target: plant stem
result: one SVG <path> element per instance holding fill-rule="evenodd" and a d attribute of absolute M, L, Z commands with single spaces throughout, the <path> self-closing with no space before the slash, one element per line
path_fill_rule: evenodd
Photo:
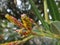
<path fill-rule="evenodd" d="M 11 42 L 8 42 L 1 44 L 0 45 L 7 45 L 11 43 L 14 43 L 12 44 L 17 43 L 17 45 L 20 44 L 22 44 L 34 37 L 33 35 L 28 36 L 30 37 L 25 38 L 22 40 L 15 41 Z"/>
<path fill-rule="evenodd" d="M 47 10 L 48 9 L 47 6 L 47 2 L 48 1 L 44 0 L 44 8 L 45 20 L 48 24 L 49 20 L 49 16 Z"/>

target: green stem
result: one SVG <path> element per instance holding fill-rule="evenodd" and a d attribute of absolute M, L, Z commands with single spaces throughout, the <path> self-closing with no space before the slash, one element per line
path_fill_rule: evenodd
<path fill-rule="evenodd" d="M 34 37 L 33 35 L 30 36 L 22 40 L 22 42 L 25 42 Z"/>
<path fill-rule="evenodd" d="M 31 35 L 30 36 L 23 39 L 24 40 L 13 41 L 14 44 L 16 42 L 18 44 L 22 44 L 34 37 L 35 36 Z M 1 45 L 7 44 L 6 45 L 12 42 L 5 42 L 7 43 L 0 44 Z"/>
<path fill-rule="evenodd" d="M 49 20 L 49 16 L 47 10 L 48 9 L 47 6 L 47 2 L 48 1 L 44 0 L 44 8 L 45 20 L 48 24 Z"/>

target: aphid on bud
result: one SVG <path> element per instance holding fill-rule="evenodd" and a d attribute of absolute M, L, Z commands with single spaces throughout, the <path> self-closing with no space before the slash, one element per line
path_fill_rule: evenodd
<path fill-rule="evenodd" d="M 27 30 L 32 30 L 32 24 L 29 17 L 25 14 L 22 14 L 21 17 L 22 22 L 24 26 Z"/>
<path fill-rule="evenodd" d="M 22 23 L 19 21 L 14 17 L 8 14 L 6 14 L 5 17 L 11 22 L 21 28 L 22 27 L 23 27 Z"/>

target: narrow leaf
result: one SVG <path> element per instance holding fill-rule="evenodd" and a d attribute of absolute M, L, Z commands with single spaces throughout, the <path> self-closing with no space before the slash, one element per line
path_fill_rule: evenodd
<path fill-rule="evenodd" d="M 48 25 L 41 16 L 41 15 L 36 7 L 36 6 L 33 1 L 34 0 L 29 0 L 33 10 L 35 14 L 42 23 L 42 24 L 46 30 L 49 30 L 49 26 Z"/>
<path fill-rule="evenodd" d="M 56 4 L 54 0 L 47 0 L 48 7 L 51 15 L 53 19 L 51 20 L 55 20 L 53 21 L 58 20 L 60 21 L 60 15 L 58 10 L 58 6 L 57 8 Z"/>

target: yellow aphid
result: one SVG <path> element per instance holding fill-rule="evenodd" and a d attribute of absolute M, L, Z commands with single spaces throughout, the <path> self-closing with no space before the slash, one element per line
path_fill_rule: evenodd
<path fill-rule="evenodd" d="M 28 30 L 31 30 L 32 26 L 31 22 L 29 18 L 26 14 L 22 14 L 21 17 L 24 27 Z"/>
<path fill-rule="evenodd" d="M 9 17 L 9 14 L 6 14 L 5 16 L 6 18 Z"/>
<path fill-rule="evenodd" d="M 14 24 L 14 22 L 12 18 L 14 18 L 8 14 L 6 14 L 5 17 L 6 18 L 11 22 Z"/>
<path fill-rule="evenodd" d="M 11 22 L 21 28 L 22 27 L 23 27 L 22 23 L 19 21 L 14 17 L 8 14 L 6 14 L 5 17 Z"/>

